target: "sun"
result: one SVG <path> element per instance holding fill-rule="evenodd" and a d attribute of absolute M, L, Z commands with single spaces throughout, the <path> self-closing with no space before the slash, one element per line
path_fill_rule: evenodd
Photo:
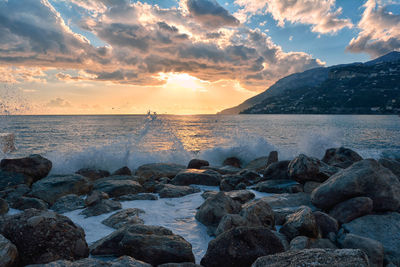
<path fill-rule="evenodd" d="M 203 92 L 207 91 L 205 87 L 209 82 L 199 79 L 186 73 L 175 73 L 172 72 L 168 73 L 158 73 L 158 79 L 166 81 L 165 85 L 164 86 L 165 88 L 169 88 L 177 90 L 185 90 L 189 89 L 193 91 L 194 92 Z"/>

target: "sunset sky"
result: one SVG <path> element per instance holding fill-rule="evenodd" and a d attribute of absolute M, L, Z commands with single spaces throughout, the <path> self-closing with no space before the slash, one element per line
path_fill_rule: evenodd
<path fill-rule="evenodd" d="M 250 97 L 265 90 L 277 80 L 289 74 L 320 66 L 327 66 L 358 61 L 363 62 L 394 50 L 400 50 L 400 0 L 207 0 L 149 0 L 145 1 L 111 0 L 0 0 L 0 113 L 59 114 L 131 114 L 144 113 L 150 109 L 159 113 L 178 114 L 192 114 L 213 113 L 238 104 Z"/>

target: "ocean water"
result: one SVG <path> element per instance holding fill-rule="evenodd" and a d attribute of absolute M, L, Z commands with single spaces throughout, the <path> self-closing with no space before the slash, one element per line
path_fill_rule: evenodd
<path fill-rule="evenodd" d="M 8 154 L 0 153 L 0 158 L 24 156 L 35 153 L 43 155 L 53 161 L 53 173 L 70 173 L 84 167 L 96 167 L 112 171 L 126 165 L 133 169 L 143 164 L 155 162 L 171 162 L 185 164 L 193 157 L 207 159 L 212 165 L 220 165 L 225 158 L 231 156 L 239 157 L 245 163 L 257 157 L 268 155 L 271 150 L 278 150 L 280 159 L 290 159 L 302 152 L 310 156 L 322 157 L 327 148 L 341 146 L 352 148 L 366 158 L 393 157 L 400 157 L 400 116 L 348 115 L 207 115 L 187 116 L 159 115 L 155 120 L 143 115 L 108 115 L 105 116 L 0 116 L 0 133 L 14 133 L 17 150 Z"/>

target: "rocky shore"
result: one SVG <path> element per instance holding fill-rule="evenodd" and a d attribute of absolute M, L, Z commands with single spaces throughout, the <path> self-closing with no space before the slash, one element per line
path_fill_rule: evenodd
<path fill-rule="evenodd" d="M 221 160 L 221 166 L 210 166 L 206 160 L 192 159 L 188 166 L 165 163 L 144 164 L 134 171 L 125 166 L 113 172 L 97 169 L 81 169 L 72 174 L 59 175 L 51 174 L 52 162 L 39 154 L 17 159 L 3 159 L 0 164 L 0 266 L 82 267 L 87 266 L 161 266 L 165 267 L 218 266 L 251 267 L 274 266 L 400 266 L 400 159 L 365 159 L 346 147 L 328 149 L 321 160 L 301 154 L 291 160 L 280 160 L 276 151 L 245 164 L 233 157 Z M 196 265 L 191 243 L 165 227 L 145 224 L 142 215 L 146 212 L 139 208 L 122 208 L 126 201 L 154 201 L 165 198 L 181 198 L 199 193 L 205 199 L 194 214 L 195 220 L 207 227 L 209 236 L 216 237 L 209 242 L 207 252 Z M 115 231 L 88 245 L 84 229 L 62 214 L 77 210 L 85 219 L 101 215 L 109 216 L 100 222 Z M 200 191 L 199 185 L 220 188 L 213 191 Z M 264 197 L 256 197 L 255 192 L 266 193 Z"/>

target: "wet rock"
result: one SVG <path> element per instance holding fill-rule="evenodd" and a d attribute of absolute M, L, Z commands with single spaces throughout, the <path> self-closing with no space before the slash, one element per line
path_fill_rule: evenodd
<path fill-rule="evenodd" d="M 352 150 L 347 148 L 341 147 L 339 148 L 335 148 L 327 149 L 323 158 L 322 161 L 332 166 L 338 167 L 344 169 L 349 167 L 354 163 L 363 160 L 363 159 L 359 154 Z"/>
<path fill-rule="evenodd" d="M 45 264 L 31 265 L 25 267 L 152 267 L 151 265 L 141 261 L 135 260 L 134 258 L 127 256 L 123 256 L 118 258 L 111 261 L 102 261 L 98 259 L 92 258 L 87 258 L 72 262 L 71 261 L 61 260 Z"/>
<path fill-rule="evenodd" d="M 81 195 L 86 194 L 91 191 L 92 186 L 89 182 L 88 179 L 80 175 L 74 174 L 72 175 L 52 175 L 40 180 L 32 185 L 32 190 L 30 194 L 35 197 L 43 200 L 52 205 L 59 198 L 66 195 L 71 194 Z"/>
<path fill-rule="evenodd" d="M 369 267 L 369 262 L 365 253 L 360 250 L 350 249 L 345 249 L 341 250 L 337 249 L 305 249 L 307 250 L 293 251 L 288 251 L 281 253 L 258 258 L 251 266 L 254 267 L 284 267 L 307 266 L 334 267 Z"/>
<path fill-rule="evenodd" d="M 396 212 L 390 212 L 384 214 L 368 215 L 358 218 L 348 223 L 341 225 L 347 234 L 348 233 L 368 238 L 375 240 L 379 242 L 383 245 L 385 253 L 385 258 L 388 258 L 391 262 L 397 266 L 400 266 L 400 214 Z"/>
<path fill-rule="evenodd" d="M 334 174 L 340 170 L 336 167 L 331 166 L 323 162 L 316 158 L 308 157 L 304 154 L 300 154 L 300 155 L 293 159 L 289 164 L 288 169 L 288 173 L 290 178 L 299 182 L 304 183 L 308 181 L 323 182 L 327 179 Z"/>
<path fill-rule="evenodd" d="M 171 178 L 175 177 L 179 172 L 185 169 L 186 169 L 186 167 L 181 165 L 176 164 L 160 163 L 153 163 L 151 164 L 145 164 L 141 166 L 136 170 L 135 175 L 146 178 L 152 178 L 150 177 L 157 178 L 166 177 Z"/>
<path fill-rule="evenodd" d="M 223 162 L 222 165 L 225 166 L 232 166 L 237 168 L 241 168 L 241 163 L 240 159 L 239 159 L 235 157 L 228 157 L 230 158 L 226 158 Z"/>
<path fill-rule="evenodd" d="M 333 207 L 333 209 L 329 212 L 330 216 L 331 216 L 338 220 L 341 224 L 349 222 L 357 218 L 371 213 L 373 209 L 373 202 L 370 198 L 366 197 L 356 197 L 340 203 Z"/>
<path fill-rule="evenodd" d="M 256 172 L 251 170 L 244 169 L 237 173 L 237 174 L 243 177 L 246 184 L 254 184 L 255 180 L 258 180 L 260 177 L 259 173 Z"/>
<path fill-rule="evenodd" d="M 313 213 L 320 233 L 323 238 L 327 238 L 330 232 L 335 234 L 339 231 L 339 226 L 337 220 L 334 218 L 325 213 L 318 211 L 313 212 Z"/>
<path fill-rule="evenodd" d="M 102 221 L 103 224 L 112 228 L 117 229 L 134 224 L 142 224 L 145 222 L 138 216 L 141 214 L 145 213 L 143 210 L 135 208 L 128 208 L 130 209 L 125 209 L 114 214 Z"/>
<path fill-rule="evenodd" d="M 217 172 L 222 175 L 232 174 L 236 174 L 242 170 L 241 168 L 238 168 L 228 165 L 220 167 L 210 166 L 204 166 L 200 168 L 203 170 L 212 170 Z"/>
<path fill-rule="evenodd" d="M 68 218 L 50 211 L 41 211 L 33 209 L 29 209 L 19 214 L 5 217 L 1 225 L 1 233 L 17 247 L 19 254 L 20 265 L 45 263 L 61 259 L 70 260 L 75 260 L 87 257 L 89 253 L 89 250 L 85 240 L 85 234 L 83 230 L 77 226 Z"/>
<path fill-rule="evenodd" d="M 257 258 L 261 256 L 283 252 L 284 248 L 279 238 L 267 228 L 261 227 L 237 227 L 223 233 L 209 243 L 207 251 L 200 264 L 207 267 L 219 266 L 236 267 L 250 266 Z"/>
<path fill-rule="evenodd" d="M 217 236 L 236 227 L 243 226 L 251 226 L 246 224 L 248 224 L 248 223 L 245 218 L 244 218 L 238 214 L 226 214 L 220 221 L 216 230 L 215 231 L 215 235 Z"/>
<path fill-rule="evenodd" d="M 200 195 L 204 198 L 202 199 L 208 199 L 210 197 L 214 196 L 219 192 L 217 191 L 205 191 Z M 227 191 L 226 194 L 228 193 Z"/>
<path fill-rule="evenodd" d="M 7 202 L 8 201 L 3 200 L 5 199 L 0 198 L 0 215 L 6 214 L 9 210 L 9 206 Z"/>
<path fill-rule="evenodd" d="M 314 216 L 311 209 L 308 207 L 303 207 L 301 210 L 295 213 L 288 215 L 287 220 L 279 231 L 281 233 L 287 236 L 290 241 L 297 236 L 305 236 L 314 238 L 318 237 L 318 227 Z"/>
<path fill-rule="evenodd" d="M 298 207 L 303 205 L 306 206 L 312 206 L 311 201 L 310 195 L 305 193 L 300 193 L 290 194 L 284 193 L 286 194 L 277 194 L 270 196 L 261 198 L 265 201 L 274 209 L 283 208 L 294 207 Z"/>
<path fill-rule="evenodd" d="M 85 205 L 87 206 L 91 206 L 98 203 L 102 200 L 105 199 L 109 199 L 109 195 L 107 193 L 99 191 L 94 190 L 86 197 L 85 201 Z"/>
<path fill-rule="evenodd" d="M 65 196 L 58 199 L 51 208 L 54 211 L 58 213 L 63 213 L 75 210 L 84 208 L 85 206 L 85 201 L 81 198 L 78 196 L 74 194 L 70 194 Z"/>
<path fill-rule="evenodd" d="M 255 197 L 255 194 L 250 191 L 246 190 L 233 190 L 235 191 L 226 192 L 226 196 L 227 194 L 230 198 L 243 204 L 251 200 Z"/>
<path fill-rule="evenodd" d="M 13 244 L 7 239 L 2 235 L 0 233 L 0 266 L 5 267 L 10 267 L 17 266 L 18 258 L 18 252 L 16 246 Z"/>
<path fill-rule="evenodd" d="M 274 230 L 275 222 L 274 217 L 274 213 L 272 209 L 264 199 L 260 199 L 255 201 L 247 203 L 242 206 L 242 210 L 239 214 L 247 221 L 247 225 L 252 226 L 262 226 Z"/>
<path fill-rule="evenodd" d="M 189 163 L 187 167 L 189 169 L 201 169 L 201 167 L 205 166 L 209 166 L 209 162 L 205 160 L 197 159 L 192 159 Z"/>
<path fill-rule="evenodd" d="M 1 198 L 5 199 L 8 203 L 12 203 L 17 200 L 21 197 L 25 195 L 29 192 L 30 192 L 30 188 L 25 184 L 22 184 L 11 187 L 10 187 L 2 191 L 0 191 L 0 198 Z"/>
<path fill-rule="evenodd" d="M 278 152 L 276 151 L 271 151 L 269 154 L 267 164 L 267 166 L 272 165 L 270 164 L 274 163 L 278 162 Z"/>
<path fill-rule="evenodd" d="M 192 252 L 192 248 L 190 244 L 180 236 L 174 234 L 169 230 L 163 227 L 158 226 L 138 225 L 132 225 L 120 229 L 94 243 L 91 247 L 91 255 L 112 255 L 114 256 L 127 255 L 151 264 L 156 266 L 160 264 L 174 262 L 178 263 L 183 262 L 194 262 L 194 256 Z"/>
<path fill-rule="evenodd" d="M 170 184 L 166 184 L 161 191 L 159 191 L 160 198 L 175 198 L 182 197 L 187 195 L 192 194 L 199 192 L 200 192 L 200 189 L 189 186 L 178 186 Z"/>
<path fill-rule="evenodd" d="M 207 226 L 212 226 L 217 227 L 219 223 L 223 216 L 227 214 L 235 214 L 240 213 L 241 207 L 240 203 L 233 200 L 224 193 L 220 192 L 215 195 L 205 200 L 205 201 L 199 208 L 195 215 L 196 219 L 202 223 Z"/>
<path fill-rule="evenodd" d="M 158 200 L 158 196 L 154 194 L 150 193 L 139 193 L 137 194 L 131 194 L 125 195 L 118 197 L 114 198 L 115 200 L 120 201 L 125 201 L 142 200 Z"/>
<path fill-rule="evenodd" d="M 175 185 L 183 185 L 185 186 L 193 184 L 201 185 L 214 186 L 218 186 L 220 183 L 221 179 L 221 175 L 215 171 L 209 170 L 187 169 L 185 169 L 177 174 L 172 180 L 171 183 Z"/>
<path fill-rule="evenodd" d="M 132 174 L 131 170 L 126 166 L 123 167 L 117 170 L 112 173 L 112 176 L 132 176 Z"/>
<path fill-rule="evenodd" d="M 25 184 L 30 186 L 32 184 L 33 180 L 32 178 L 23 174 L 18 173 L 14 173 L 0 170 L 0 190 L 6 190 L 6 189 L 20 185 L 24 185 Z"/>
<path fill-rule="evenodd" d="M 285 180 L 289 179 L 288 170 L 288 168 L 290 161 L 279 161 L 269 165 L 266 169 L 261 171 L 262 175 L 263 173 L 263 179 L 262 177 L 261 181 L 270 180 L 274 180 L 281 179 Z"/>
<path fill-rule="evenodd" d="M 312 193 L 312 191 L 322 184 L 322 183 L 310 181 L 309 181 L 305 183 L 303 188 L 305 193 L 310 194 Z"/>
<path fill-rule="evenodd" d="M 383 158 L 378 160 L 379 163 L 386 168 L 387 168 L 392 171 L 393 175 L 394 173 L 400 180 L 400 162 L 396 160 L 392 159 Z"/>
<path fill-rule="evenodd" d="M 355 163 L 348 168 L 342 170 L 333 176 L 312 192 L 312 201 L 314 205 L 322 209 L 328 209 L 339 203 L 354 197 L 365 196 L 373 199 L 374 211 L 397 211 L 400 207 L 400 183 L 398 179 L 392 172 L 385 168 L 376 161 L 372 159 L 367 159 Z"/>
<path fill-rule="evenodd" d="M 251 161 L 246 165 L 243 167 L 246 169 L 254 171 L 260 171 L 265 168 L 266 168 L 268 161 L 268 157 L 261 157 Z"/>
<path fill-rule="evenodd" d="M 367 254 L 370 263 L 372 267 L 378 267 L 383 266 L 384 256 L 384 249 L 381 243 L 375 240 L 368 238 L 359 236 L 352 234 L 347 234 L 338 239 L 339 245 L 343 248 L 355 249 L 359 249 L 363 251 Z"/>
<path fill-rule="evenodd" d="M 39 210 L 47 210 L 48 206 L 47 203 L 42 200 L 37 198 L 25 197 L 20 197 L 19 199 L 15 200 L 12 204 L 12 208 L 20 210 L 24 210 L 33 208 Z"/>
<path fill-rule="evenodd" d="M 110 180 L 112 179 L 98 179 L 94 184 L 94 185 L 93 189 L 99 191 L 105 192 L 106 193 L 111 197 L 118 197 L 123 195 L 132 194 L 136 194 L 142 192 L 143 190 L 142 186 L 137 182 L 136 181 L 120 179 Z"/>
<path fill-rule="evenodd" d="M 79 170 L 75 173 L 83 176 L 87 178 L 91 181 L 93 181 L 106 177 L 110 176 L 110 174 L 108 171 L 104 170 L 95 169 L 89 168 L 83 168 Z"/>
<path fill-rule="evenodd" d="M 246 187 L 246 184 L 250 184 L 243 176 L 239 175 L 223 175 L 222 178 L 220 185 L 220 190 L 223 191 L 230 191 L 235 190 L 240 183 L 244 183 Z"/>
<path fill-rule="evenodd" d="M 101 199 L 100 201 L 96 202 L 78 214 L 85 215 L 86 219 L 88 217 L 96 216 L 113 211 L 118 210 L 122 208 L 121 204 L 119 202 L 108 199 Z"/>
<path fill-rule="evenodd" d="M 23 174 L 32 178 L 34 182 L 39 180 L 47 176 L 50 171 L 52 167 L 52 162 L 49 160 L 39 155 L 34 154 L 28 157 L 13 159 L 5 159 L 1 160 L 0 165 L 0 170 L 7 172 L 11 172 Z"/>
<path fill-rule="evenodd" d="M 303 186 L 297 182 L 292 180 L 285 180 L 281 179 L 283 180 L 269 180 L 262 182 L 259 183 L 254 186 L 254 190 L 261 192 L 272 193 L 294 193 L 303 192 Z"/>

